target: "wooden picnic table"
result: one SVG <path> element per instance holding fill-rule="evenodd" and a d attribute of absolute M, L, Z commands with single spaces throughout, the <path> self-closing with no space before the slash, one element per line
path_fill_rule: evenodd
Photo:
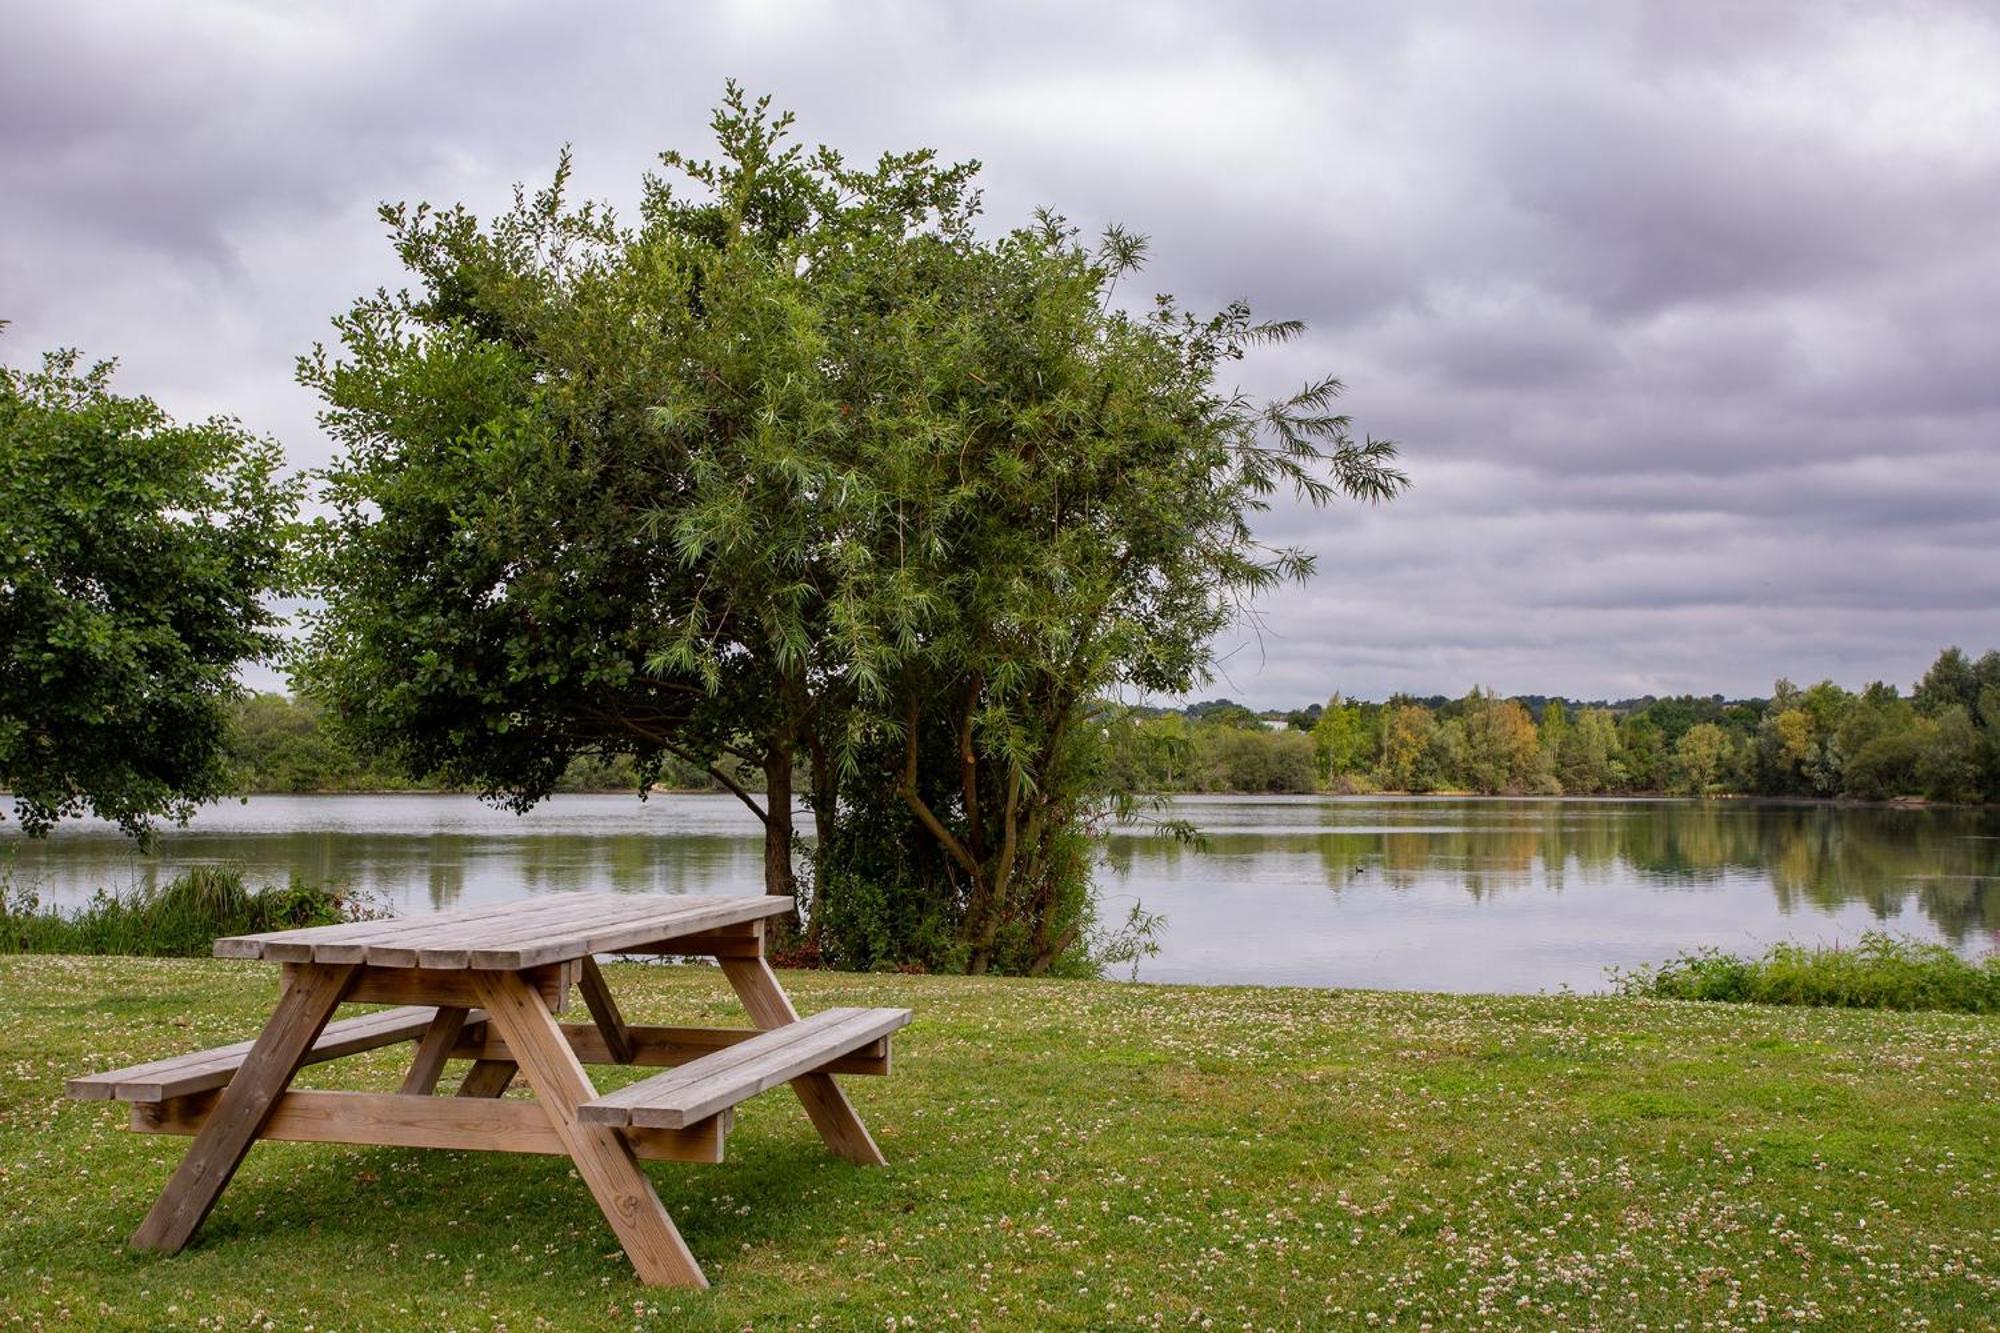
<path fill-rule="evenodd" d="M 737 1103 L 788 1081 L 831 1151 L 861 1165 L 885 1160 L 837 1081 L 836 1073 L 887 1074 L 890 1034 L 910 1021 L 909 1010 L 849 1008 L 800 1018 L 764 956 L 765 922 L 792 909 L 792 898 L 565 893 L 495 906 L 219 939 L 215 956 L 280 963 L 283 983 L 275 1010 L 255 1040 L 70 1080 L 70 1097 L 130 1101 L 135 1131 L 193 1135 L 194 1141 L 131 1242 L 140 1248 L 173 1254 L 193 1236 L 253 1143 L 261 1139 L 569 1155 L 644 1283 L 704 1287 L 706 1279 L 637 1161 L 720 1162 Z M 599 952 L 714 956 L 756 1028 L 641 1027 L 627 1023 L 594 958 Z M 395 1093 L 290 1090 L 299 1068 L 410 1039 L 417 1045 Z M 585 1064 L 666 1066 L 661 1073 L 599 1097 Z M 448 1059 L 472 1061 L 452 1098 L 434 1095 Z M 590 1023 L 559 1022 L 573 987 L 582 993 Z M 330 1022 L 342 1003 L 388 1004 L 398 1007 Z M 518 1073 L 534 1099 L 500 1099 Z"/>

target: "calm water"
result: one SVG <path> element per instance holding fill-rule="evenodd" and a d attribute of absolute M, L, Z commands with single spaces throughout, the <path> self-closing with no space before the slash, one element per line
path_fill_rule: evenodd
<path fill-rule="evenodd" d="M 1992 812 L 1856 809 L 1729 802 L 1213 797 L 1177 803 L 1209 835 L 1205 849 L 1180 846 L 1135 830 L 1116 831 L 1105 841 L 1104 916 L 1119 919 L 1135 901 L 1167 918 L 1160 954 L 1139 967 L 1142 980 L 1490 991 L 1601 987 L 1604 966 L 1651 962 L 1702 944 L 1749 951 L 1778 940 L 1849 941 L 1877 926 L 1944 941 L 1971 957 L 2000 948 L 2000 816 Z M 519 818 L 458 796 L 270 797 L 207 808 L 188 829 L 166 832 L 156 857 L 141 857 L 108 826 L 72 825 L 39 845 L 0 834 L 16 884 L 37 884 L 46 901 L 79 902 L 97 887 L 156 883 L 194 862 L 241 862 L 256 880 L 297 874 L 370 890 L 404 913 L 573 889 L 703 893 L 760 891 L 761 850 L 756 823 L 732 797 L 568 796 Z"/>

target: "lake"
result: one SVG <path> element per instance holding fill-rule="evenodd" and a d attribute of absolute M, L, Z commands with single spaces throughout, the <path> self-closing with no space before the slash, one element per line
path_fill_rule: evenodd
<path fill-rule="evenodd" d="M 1208 833 L 1204 847 L 1181 846 L 1139 829 L 1116 829 L 1105 839 L 1100 884 L 1106 921 L 1121 919 L 1135 902 L 1166 917 L 1159 955 L 1139 963 L 1139 980 L 1512 992 L 1602 988 L 1605 967 L 1652 963 L 1701 945 L 1750 952 L 1776 941 L 1849 942 L 1873 927 L 1944 941 L 1971 958 L 2000 948 L 2000 815 L 1992 811 L 1841 807 L 1784 803 L 1559 799 L 1196 797 L 1172 805 Z M 368 890 L 401 914 L 579 888 L 628 892 L 752 893 L 762 888 L 758 824 L 731 796 L 560 796 L 522 817 L 455 795 L 262 797 L 205 808 L 187 828 L 164 831 L 156 856 L 140 856 L 110 825 L 74 823 L 40 844 L 0 832 L 0 849 L 16 886 L 34 885 L 47 902 L 77 904 L 99 886 L 123 888 L 163 881 L 191 863 L 240 862 L 255 882 L 298 875 Z"/>

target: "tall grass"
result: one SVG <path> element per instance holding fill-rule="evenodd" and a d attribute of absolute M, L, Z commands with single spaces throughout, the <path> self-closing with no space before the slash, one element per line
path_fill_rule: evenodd
<path fill-rule="evenodd" d="M 1613 989 L 1625 996 L 1765 1004 L 2000 1013 L 2000 953 L 1973 964 L 1941 944 L 1869 931 L 1852 947 L 1807 947 L 1789 943 L 1775 945 L 1759 958 L 1740 958 L 1711 949 L 1683 954 L 1657 966 L 1615 971 L 1610 975 Z"/>
<path fill-rule="evenodd" d="M 248 889 L 238 868 L 193 867 L 162 887 L 137 889 L 123 893 L 100 889 L 82 909 L 68 913 L 42 904 L 33 889 L 8 889 L 0 899 L 0 953 L 121 954 L 163 956 L 207 956 L 218 936 L 334 923 L 372 915 L 366 904 L 337 890 L 293 877 L 288 885 Z"/>

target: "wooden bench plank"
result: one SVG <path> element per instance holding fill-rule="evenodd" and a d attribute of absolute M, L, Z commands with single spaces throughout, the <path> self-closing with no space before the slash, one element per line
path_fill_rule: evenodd
<path fill-rule="evenodd" d="M 564 1023 L 559 1026 L 579 1061 L 586 1065 L 626 1064 L 644 1067 L 679 1067 L 710 1053 L 759 1036 L 760 1028 L 629 1025 L 627 1030 L 631 1042 L 630 1059 L 622 1059 L 612 1052 L 595 1023 Z M 889 1039 L 885 1037 L 840 1057 L 836 1057 L 823 1067 L 829 1073 L 880 1076 L 890 1073 Z M 489 1026 L 463 1035 L 451 1053 L 454 1059 L 502 1062 L 512 1059 L 503 1038 Z"/>
<path fill-rule="evenodd" d="M 830 1061 L 883 1038 L 907 1024 L 913 1015 L 905 1009 L 837 1008 L 781 1026 L 583 1104 L 578 1118 L 588 1123 L 616 1126 L 679 1128 L 720 1112 L 772 1087 L 824 1067 Z"/>
<path fill-rule="evenodd" d="M 71 1099 L 155 1102 L 226 1086 L 255 1044 L 245 1041 L 68 1080 L 64 1090 Z M 319 1063 L 422 1036 L 437 1013 L 433 1006 L 405 1006 L 327 1024 L 301 1059 L 302 1064 Z M 483 1030 L 484 1015 L 476 1011 L 467 1016 L 467 1031 Z"/>

